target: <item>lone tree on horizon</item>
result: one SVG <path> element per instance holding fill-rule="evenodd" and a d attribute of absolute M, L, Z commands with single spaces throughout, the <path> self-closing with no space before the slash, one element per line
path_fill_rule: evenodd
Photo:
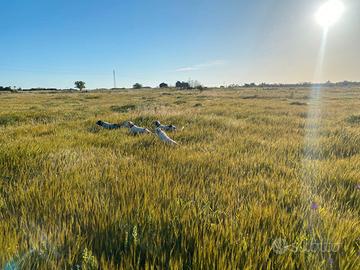
<path fill-rule="evenodd" d="M 159 88 L 168 88 L 169 87 L 168 84 L 164 83 L 161 83 L 159 86 Z"/>
<path fill-rule="evenodd" d="M 133 89 L 141 89 L 143 87 L 140 83 L 136 83 L 133 85 Z"/>
<path fill-rule="evenodd" d="M 85 90 L 85 82 L 83 81 L 77 81 L 73 84 L 75 84 L 75 88 L 78 88 L 81 92 L 84 88 Z"/>

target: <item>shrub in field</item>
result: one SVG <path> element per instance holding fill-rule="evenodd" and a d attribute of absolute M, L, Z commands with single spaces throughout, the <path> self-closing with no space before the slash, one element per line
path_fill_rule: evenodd
<path fill-rule="evenodd" d="M 132 104 L 127 104 L 129 105 L 117 106 L 111 106 L 110 109 L 115 112 L 126 113 L 128 112 L 136 109 L 136 105 Z"/>
<path fill-rule="evenodd" d="M 347 122 L 351 124 L 360 124 L 360 115 L 352 115 L 347 118 Z"/>
<path fill-rule="evenodd" d="M 290 105 L 295 105 L 300 106 L 307 105 L 307 103 L 301 102 L 291 102 Z"/>
<path fill-rule="evenodd" d="M 0 126 L 4 126 L 13 125 L 20 122 L 25 121 L 25 118 L 26 117 L 15 114 L 7 114 L 3 115 L 0 115 Z"/>
<path fill-rule="evenodd" d="M 250 96 L 245 96 L 241 98 L 243 99 L 256 99 L 259 97 L 256 95 L 252 95 Z"/>

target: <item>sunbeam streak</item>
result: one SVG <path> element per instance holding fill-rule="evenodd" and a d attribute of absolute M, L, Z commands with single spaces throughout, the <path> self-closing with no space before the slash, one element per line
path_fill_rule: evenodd
<path fill-rule="evenodd" d="M 311 90 L 309 101 L 309 109 L 305 125 L 304 153 L 303 166 L 303 173 L 302 186 L 305 205 L 309 206 L 308 207 L 307 211 L 309 219 L 305 229 L 312 231 L 316 225 L 317 215 L 315 213 L 318 209 L 321 198 L 318 198 L 317 185 L 317 179 L 319 175 L 319 160 L 321 157 L 320 134 L 321 124 L 321 115 L 323 103 L 322 100 L 322 89 L 320 84 L 314 84 Z M 323 72 L 326 49 L 328 30 L 328 28 L 324 28 L 323 34 L 319 50 L 317 62 L 314 74 L 314 82 L 321 82 L 323 79 Z"/>

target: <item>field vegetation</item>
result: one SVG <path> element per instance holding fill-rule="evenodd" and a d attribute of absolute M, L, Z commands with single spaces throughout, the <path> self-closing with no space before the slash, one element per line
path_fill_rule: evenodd
<path fill-rule="evenodd" d="M 161 90 L 132 90 L 78 93 L 0 93 L 0 268 L 11 269 L 284 269 L 359 269 L 360 258 L 360 88 L 324 88 L 320 104 L 311 100 L 311 89 L 269 89 L 256 89 L 189 91 Z M 181 145 L 177 147 L 164 146 L 154 135 L 130 136 L 126 129 L 105 130 L 95 125 L 97 119 L 117 123 L 127 120 L 152 129 L 154 120 L 176 125 L 180 131 L 169 134 Z"/>

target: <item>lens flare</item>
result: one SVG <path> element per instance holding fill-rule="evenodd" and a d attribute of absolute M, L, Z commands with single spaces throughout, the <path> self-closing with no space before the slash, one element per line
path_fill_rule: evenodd
<path fill-rule="evenodd" d="M 323 27 L 327 28 L 331 26 L 337 22 L 341 17 L 342 16 L 345 9 L 344 4 L 339 0 L 331 0 L 322 5 L 316 14 L 316 19 L 319 24 Z"/>

